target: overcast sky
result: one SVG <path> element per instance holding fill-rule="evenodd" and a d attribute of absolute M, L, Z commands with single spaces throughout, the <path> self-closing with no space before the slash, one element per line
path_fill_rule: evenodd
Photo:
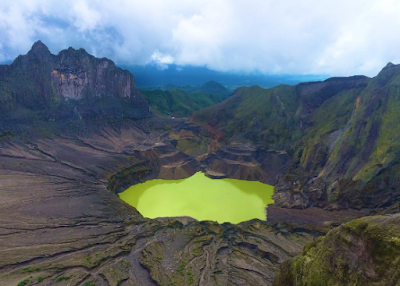
<path fill-rule="evenodd" d="M 211 69 L 223 71 L 258 71 L 267 73 L 344 75 L 365 74 L 373 77 L 388 62 L 400 63 L 400 0 L 394 0 L 229 0 L 115 0 L 101 0 L 48 1 L 42 0 L 0 0 L 0 62 L 11 60 L 19 54 L 25 54 L 36 40 L 40 39 L 56 54 L 67 47 L 82 48 L 97 56 L 107 57 L 120 64 L 138 64 L 157 63 L 163 69 L 169 64 L 206 66 Z"/>

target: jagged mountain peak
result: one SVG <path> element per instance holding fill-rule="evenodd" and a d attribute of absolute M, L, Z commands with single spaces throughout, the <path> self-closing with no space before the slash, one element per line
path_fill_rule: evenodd
<path fill-rule="evenodd" d="M 44 43 L 39 40 L 33 44 L 31 49 L 28 53 L 28 55 L 32 55 L 40 56 L 51 55 L 51 54 L 48 48 Z"/>
<path fill-rule="evenodd" d="M 396 76 L 400 75 L 400 65 L 392 64 L 394 63 L 389 62 L 379 73 L 376 78 L 377 78 L 377 80 L 381 82 L 381 84 Z"/>
<path fill-rule="evenodd" d="M 57 57 L 62 59 L 62 61 L 69 58 L 85 58 L 89 57 L 94 59 L 95 57 L 87 52 L 86 50 L 82 48 L 76 49 L 72 47 L 67 48 L 69 49 L 65 49 L 59 52 L 57 56 Z M 107 59 L 108 61 L 112 62 L 111 60 Z"/>
<path fill-rule="evenodd" d="M 70 119 L 73 114 L 74 107 L 72 103 L 67 106 L 64 102 L 80 101 L 80 114 L 86 118 L 91 118 L 99 113 L 103 115 L 136 118 L 146 117 L 150 114 L 147 103 L 135 86 L 134 78 L 130 73 L 119 68 L 110 60 L 103 58 L 97 58 L 89 54 L 83 49 L 76 50 L 72 48 L 61 51 L 57 55 L 53 55 L 42 41 L 36 41 L 27 55 L 19 55 L 8 70 L 3 69 L 2 76 L 3 81 L 0 80 L 0 110 L 4 112 L 15 112 L 21 106 L 30 110 L 41 110 L 46 118 L 52 112 L 63 110 L 59 115 L 63 118 Z M 93 103 L 102 101 L 97 105 Z M 52 118 L 58 117 L 52 115 Z"/>
<path fill-rule="evenodd" d="M 381 70 L 384 71 L 385 70 L 393 67 L 396 66 L 396 65 L 391 62 L 390 62 Z"/>
<path fill-rule="evenodd" d="M 75 52 L 80 52 L 86 54 L 90 54 L 83 48 L 76 49 L 72 47 L 70 47 L 67 49 L 60 52 L 72 52 L 70 51 Z"/>
<path fill-rule="evenodd" d="M 48 50 L 48 47 L 40 40 L 37 41 L 33 44 L 31 49 L 34 50 L 43 49 Z"/>

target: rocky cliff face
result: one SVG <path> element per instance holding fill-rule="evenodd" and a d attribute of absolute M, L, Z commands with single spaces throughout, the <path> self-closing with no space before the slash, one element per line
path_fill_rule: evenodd
<path fill-rule="evenodd" d="M 83 49 L 77 50 L 70 48 L 61 52 L 56 57 L 57 67 L 51 73 L 51 84 L 55 89 L 57 95 L 64 98 L 79 99 L 92 96 L 97 97 L 111 96 L 119 98 L 131 98 L 135 100 L 143 100 L 139 97 L 139 93 L 135 88 L 135 83 L 132 75 L 128 72 L 118 69 L 113 62 L 107 59 L 97 59 L 86 53 Z M 137 103 L 142 105 L 142 102 Z"/>
<path fill-rule="evenodd" d="M 400 102 L 400 66 L 390 64 L 375 77 L 371 79 L 361 76 L 346 78 L 332 78 L 322 82 L 300 84 L 294 87 L 282 86 L 267 90 L 257 87 L 239 88 L 232 97 L 220 104 L 195 113 L 192 120 L 212 130 L 211 134 L 218 134 L 221 145 L 233 145 L 239 142 L 253 145 L 257 149 L 273 150 L 288 153 L 292 160 L 282 172 L 275 189 L 275 203 L 286 208 L 305 208 L 314 206 L 332 209 L 355 208 L 386 208 L 400 199 L 399 168 L 400 150 L 399 114 Z"/>
<path fill-rule="evenodd" d="M 142 118 L 150 115 L 148 104 L 136 88 L 133 76 L 127 71 L 121 70 L 111 61 L 105 58 L 99 59 L 92 56 L 82 49 L 76 50 L 72 48 L 62 51 L 57 55 L 53 55 L 43 43 L 38 40 L 26 55 L 20 56 L 9 66 L 2 66 L 1 71 L 2 76 L 0 80 L 0 110 L 10 118 L 17 118 L 19 122 L 33 120 L 47 120 L 55 121 L 63 119 L 86 118 L 92 118 L 98 115 L 121 118 L 125 117 L 134 118 Z"/>
<path fill-rule="evenodd" d="M 397 202 L 400 198 L 400 187 L 398 179 L 400 172 L 398 164 L 399 156 L 398 138 L 400 137 L 398 108 L 400 104 L 398 87 L 400 80 L 400 66 L 393 66 L 383 70 L 378 76 L 368 81 L 368 85 L 364 87 L 357 87 L 338 94 L 325 102 L 309 117 L 304 135 L 295 148 L 294 158 L 299 161 L 295 168 L 302 171 L 303 176 L 295 178 L 300 188 L 296 195 L 305 206 L 314 205 L 332 208 L 385 208 Z M 296 192 L 290 191 L 285 193 L 287 202 Z M 280 182 L 283 187 L 287 184 L 288 180 Z"/>

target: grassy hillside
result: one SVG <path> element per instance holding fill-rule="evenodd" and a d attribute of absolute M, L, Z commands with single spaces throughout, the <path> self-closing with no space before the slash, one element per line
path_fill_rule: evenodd
<path fill-rule="evenodd" d="M 305 247 L 302 255 L 284 263 L 280 272 L 275 279 L 274 285 L 297 286 L 335 286 L 360 285 L 373 286 L 400 285 L 400 262 L 398 258 L 400 254 L 400 240 L 399 215 L 385 216 L 367 217 L 350 222 L 329 232 L 327 236 L 319 238 Z"/>
<path fill-rule="evenodd" d="M 197 122 L 206 123 L 215 128 L 222 130 L 226 137 L 234 141 L 250 141 L 259 144 L 288 147 L 298 134 L 298 126 L 295 124 L 298 119 L 296 113 L 298 99 L 295 93 L 295 87 L 282 85 L 272 89 L 263 89 L 258 86 L 238 88 L 232 97 L 220 104 L 195 113 L 192 118 Z"/>
<path fill-rule="evenodd" d="M 377 77 L 370 79 L 359 76 L 347 78 L 334 78 L 321 82 L 301 84 L 296 86 L 281 86 L 266 90 L 256 86 L 236 90 L 232 97 L 224 102 L 197 112 L 193 116 L 193 121 L 216 130 L 224 135 L 226 143 L 247 142 L 261 148 L 284 150 L 292 155 L 291 176 L 284 177 L 276 188 L 277 204 L 284 203 L 286 207 L 301 207 L 313 205 L 335 208 L 385 208 L 400 199 L 400 112 L 400 66 L 388 65 Z M 295 192 L 292 184 L 298 185 Z"/>
<path fill-rule="evenodd" d="M 196 111 L 221 102 L 229 96 L 229 91 L 224 87 L 218 83 L 214 82 L 209 82 L 199 88 L 195 87 L 178 88 L 174 88 L 166 90 L 159 89 L 155 90 L 142 90 L 142 92 L 149 104 L 153 112 L 163 115 L 178 117 L 187 117 L 192 115 Z"/>

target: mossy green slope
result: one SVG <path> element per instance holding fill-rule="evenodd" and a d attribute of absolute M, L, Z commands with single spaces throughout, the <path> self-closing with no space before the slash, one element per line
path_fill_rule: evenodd
<path fill-rule="evenodd" d="M 303 254 L 283 264 L 280 272 L 275 279 L 274 285 L 279 286 L 341 286 L 354 285 L 377 286 L 400 285 L 400 214 L 390 216 L 381 216 L 367 217 L 349 222 L 331 231 L 324 237 L 320 237 L 313 242 L 305 246 Z"/>
<path fill-rule="evenodd" d="M 225 137 L 232 141 L 244 141 L 248 140 L 259 145 L 270 145 L 282 147 L 289 147 L 298 134 L 299 129 L 296 125 L 298 104 L 298 99 L 295 92 L 295 87 L 282 85 L 275 88 L 269 89 L 264 89 L 258 86 L 246 87 L 240 88 L 234 92 L 233 96 L 219 105 L 213 106 L 195 113 L 192 118 L 197 122 L 205 123 L 224 132 Z"/>
<path fill-rule="evenodd" d="M 317 173 L 326 183 L 326 197 L 329 202 L 339 201 L 340 207 L 367 208 L 387 207 L 398 200 L 400 196 L 398 179 L 400 174 L 399 162 L 400 150 L 400 90 L 400 66 L 394 66 L 389 69 L 385 69 L 376 77 L 370 80 L 365 88 L 355 88 L 339 94 L 323 103 L 310 117 L 307 126 L 309 126 L 297 146 L 297 153 L 299 157 L 300 167 L 310 172 Z"/>
<path fill-rule="evenodd" d="M 400 199 L 400 168 L 399 164 L 400 150 L 400 65 L 388 65 L 373 79 L 360 76 L 345 78 L 332 78 L 322 82 L 308 83 L 295 86 L 281 86 L 266 90 L 259 87 L 240 88 L 234 92 L 233 96 L 224 102 L 197 112 L 193 116 L 193 121 L 208 126 L 222 134 L 226 143 L 246 142 L 265 149 L 284 150 L 293 157 L 289 173 L 293 174 L 289 183 L 284 177 L 276 187 L 277 204 L 284 204 L 288 207 L 305 207 L 313 205 L 332 208 L 385 208 Z M 296 184 L 301 196 L 293 195 L 291 184 Z"/>
<path fill-rule="evenodd" d="M 190 93 L 178 88 L 173 89 L 165 90 L 157 89 L 159 90 L 141 90 L 142 94 L 144 95 L 150 106 L 153 112 L 163 115 L 178 117 L 187 117 L 191 115 L 196 111 L 218 103 L 224 99 L 219 97 L 210 95 L 202 91 L 197 91 Z"/>
<path fill-rule="evenodd" d="M 226 87 L 218 82 L 211 80 L 201 86 L 200 89 L 203 92 L 221 101 L 227 98 L 228 98 L 231 93 Z"/>

